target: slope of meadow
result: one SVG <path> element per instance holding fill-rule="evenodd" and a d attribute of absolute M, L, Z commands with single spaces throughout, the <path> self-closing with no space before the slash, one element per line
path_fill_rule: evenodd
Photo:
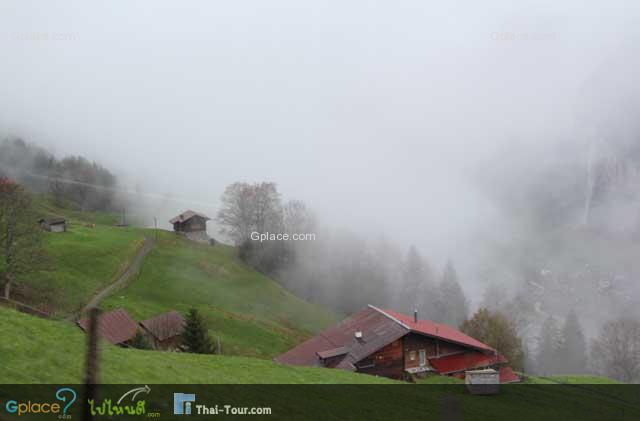
<path fill-rule="evenodd" d="M 192 383 L 264 383 L 376 383 L 381 384 L 396 383 L 387 379 L 335 370 L 292 367 L 265 360 L 253 358 L 135 350 L 121 348 L 102 342 L 100 356 L 100 381 L 106 383 Z M 86 336 L 71 322 L 46 320 L 0 307 L 0 329 L 4 340 L 0 341 L 1 369 L 0 383 L 11 384 L 29 383 L 60 384 L 82 383 Z"/>
<path fill-rule="evenodd" d="M 312 334 L 336 322 L 335 316 L 319 306 L 310 304 L 291 294 L 276 283 L 244 265 L 235 257 L 233 248 L 219 244 L 215 246 L 199 245 L 168 232 L 162 231 L 153 249 L 147 256 L 137 277 L 124 288 L 103 302 L 105 308 L 125 307 L 136 319 L 141 320 L 162 312 L 174 309 L 184 313 L 190 308 L 197 308 L 207 320 L 212 336 L 220 339 L 223 354 L 270 358 L 294 346 Z"/>
<path fill-rule="evenodd" d="M 89 213 L 60 208 L 40 197 L 36 199 L 41 216 L 65 216 L 68 222 L 68 233 L 45 233 L 47 260 L 42 270 L 21 278 L 13 298 L 40 308 L 50 313 L 56 318 L 74 318 L 96 293 L 113 283 L 129 264 L 141 247 L 146 236 L 157 241 L 145 259 L 140 269 L 122 289 L 116 291 L 101 304 L 105 310 L 123 306 L 138 321 L 168 310 L 177 310 L 184 313 L 191 308 L 197 308 L 209 323 L 210 331 L 216 342 L 220 341 L 223 354 L 271 358 L 289 349 L 318 331 L 336 322 L 335 315 L 318 306 L 310 304 L 291 294 L 274 281 L 249 268 L 237 259 L 233 248 L 225 245 L 205 246 L 188 241 L 172 232 L 114 226 L 118 219 L 116 215 L 101 213 Z"/>
<path fill-rule="evenodd" d="M 144 236 L 141 230 L 133 228 L 122 228 L 114 226 L 117 219 L 114 215 L 102 213 L 83 213 L 54 206 L 39 196 L 36 201 L 40 217 L 62 216 L 67 219 L 68 233 L 45 233 L 46 258 L 38 271 L 21 277 L 13 298 L 36 306 L 58 318 L 70 316 L 78 312 L 90 300 L 93 295 L 111 283 L 122 273 L 143 243 Z"/>

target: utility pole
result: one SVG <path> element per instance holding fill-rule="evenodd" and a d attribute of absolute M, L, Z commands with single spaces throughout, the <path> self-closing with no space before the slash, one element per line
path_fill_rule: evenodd
<path fill-rule="evenodd" d="M 155 234 L 155 238 L 157 242 L 158 240 L 158 232 L 157 223 L 157 219 L 158 218 L 154 217 L 154 222 Z"/>
<path fill-rule="evenodd" d="M 98 372 L 98 344 L 99 340 L 98 329 L 98 325 L 100 313 L 100 309 L 93 307 L 89 311 L 88 346 L 86 357 L 86 364 L 85 383 L 83 407 L 82 420 L 89 421 L 93 419 L 89 400 L 95 401 L 97 394 Z"/>

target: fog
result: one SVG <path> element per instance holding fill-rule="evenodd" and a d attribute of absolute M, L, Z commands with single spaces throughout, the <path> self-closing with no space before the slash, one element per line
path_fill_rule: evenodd
<path fill-rule="evenodd" d="M 0 135 L 18 135 L 60 154 L 80 154 L 111 168 L 120 178 L 121 188 L 146 195 L 149 225 L 154 215 L 163 221 L 189 207 L 215 216 L 224 187 L 235 181 L 274 181 L 285 198 L 304 200 L 326 224 L 373 238 L 383 235 L 406 248 L 412 244 L 439 266 L 452 255 L 464 274 L 465 291 L 476 300 L 486 285 L 477 282 L 474 267 L 486 257 L 487 246 L 523 233 L 519 210 L 509 213 L 495 197 L 504 184 L 516 185 L 533 173 L 542 174 L 548 158 L 586 163 L 589 137 L 611 125 L 601 104 L 628 103 L 628 89 L 636 84 L 636 72 L 640 6 L 637 2 L 525 1 L 458 2 L 448 6 L 415 1 L 387 2 L 324 2 L 311 6 L 292 1 L 218 3 L 195 1 L 34 2 L 2 0 L 0 7 L 0 52 Z"/>

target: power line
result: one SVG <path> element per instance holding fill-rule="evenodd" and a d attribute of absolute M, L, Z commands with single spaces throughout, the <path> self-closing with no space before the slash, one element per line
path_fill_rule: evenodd
<path fill-rule="evenodd" d="M 185 198 L 177 197 L 170 195 L 155 193 L 148 193 L 104 186 L 80 181 L 76 180 L 31 173 L 22 173 L 25 175 L 34 178 L 60 182 L 66 184 L 76 185 L 90 187 L 99 190 L 110 191 L 116 193 L 121 193 L 133 196 L 140 196 L 177 203 L 188 204 L 196 204 L 208 207 L 217 207 L 214 204 Z"/>

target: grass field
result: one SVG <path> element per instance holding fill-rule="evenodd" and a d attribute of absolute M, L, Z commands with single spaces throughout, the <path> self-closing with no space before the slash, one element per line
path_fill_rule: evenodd
<path fill-rule="evenodd" d="M 270 279 L 249 268 L 237 259 L 233 248 L 220 244 L 213 247 L 195 244 L 170 232 L 160 230 L 158 241 L 146 258 L 140 270 L 123 289 L 116 291 L 101 304 L 104 309 L 124 307 L 139 321 L 169 310 L 177 310 L 183 313 L 193 307 L 198 308 L 209 324 L 211 334 L 217 343 L 219 337 L 223 354 L 249 356 L 269 359 L 291 348 L 318 331 L 336 322 L 335 315 L 321 307 L 307 303 L 288 292 Z M 20 278 L 13 298 L 45 310 L 58 319 L 76 316 L 81 308 L 99 291 L 115 281 L 142 246 L 145 236 L 156 238 L 155 231 L 138 228 L 114 226 L 119 216 L 106 213 L 89 213 L 56 207 L 42 197 L 35 197 L 40 216 L 65 216 L 69 224 L 67 233 L 45 233 L 47 263 L 43 269 Z"/>
<path fill-rule="evenodd" d="M 386 379 L 334 370 L 292 367 L 254 358 L 147 351 L 121 348 L 102 342 L 101 352 L 100 381 L 107 383 L 255 383 L 365 383 L 390 384 L 395 382 Z M 71 322 L 45 320 L 0 307 L 0 326 L 3 338 L 0 342 L 1 370 L 0 383 L 57 383 L 81 383 L 85 349 L 85 335 Z"/>
<path fill-rule="evenodd" d="M 142 230 L 131 228 L 120 228 L 113 226 L 116 219 L 113 215 L 96 213 L 84 213 L 58 208 L 41 199 L 37 201 L 39 212 L 42 216 L 63 215 L 68 219 L 68 233 L 45 233 L 45 239 L 47 258 L 42 270 L 20 277 L 17 299 L 39 307 L 59 318 L 66 317 L 79 311 L 90 299 L 94 294 L 112 282 L 124 269 L 142 245 L 144 236 Z"/>

